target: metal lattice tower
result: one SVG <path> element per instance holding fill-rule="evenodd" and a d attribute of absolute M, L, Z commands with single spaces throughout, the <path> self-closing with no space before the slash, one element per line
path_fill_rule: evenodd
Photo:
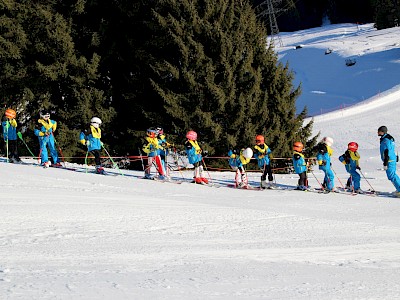
<path fill-rule="evenodd" d="M 256 7 L 256 10 L 261 12 L 258 15 L 258 17 L 268 17 L 268 21 L 270 26 L 271 35 L 271 39 L 274 43 L 275 45 L 279 45 L 281 48 L 283 45 L 282 41 L 279 35 L 279 30 L 277 22 L 275 12 L 276 14 L 275 9 L 273 3 L 281 2 L 281 0 L 266 0 Z"/>

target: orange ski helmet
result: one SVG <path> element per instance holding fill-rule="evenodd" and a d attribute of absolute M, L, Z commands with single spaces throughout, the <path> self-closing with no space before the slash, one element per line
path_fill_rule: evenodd
<path fill-rule="evenodd" d="M 10 108 L 5 111 L 5 116 L 10 119 L 14 119 L 16 117 L 16 113 L 15 110 L 14 110 Z"/>
<path fill-rule="evenodd" d="M 303 148 L 304 150 L 304 145 L 300 142 L 295 142 L 293 145 L 293 150 L 298 152 L 302 152 Z"/>
<path fill-rule="evenodd" d="M 263 135 L 258 135 L 255 137 L 256 143 L 257 145 L 264 144 L 265 140 Z"/>

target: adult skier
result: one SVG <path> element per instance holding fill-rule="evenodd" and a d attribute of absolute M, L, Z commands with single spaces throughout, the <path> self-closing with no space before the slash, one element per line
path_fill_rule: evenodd
<path fill-rule="evenodd" d="M 396 189 L 397 196 L 400 196 L 400 179 L 396 172 L 396 164 L 398 160 L 398 157 L 395 152 L 395 140 L 391 135 L 387 133 L 388 130 L 386 126 L 380 126 L 378 129 L 378 136 L 380 136 L 380 152 L 381 158 L 383 162 L 383 167 L 386 171 L 387 177 L 393 184 Z"/>

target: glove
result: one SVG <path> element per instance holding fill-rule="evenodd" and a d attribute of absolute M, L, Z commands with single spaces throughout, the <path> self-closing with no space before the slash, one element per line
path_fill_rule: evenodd
<path fill-rule="evenodd" d="M 326 166 L 326 161 L 322 161 L 321 165 Z"/>
<path fill-rule="evenodd" d="M 90 147 L 88 146 L 90 146 L 90 141 L 88 139 L 86 142 L 86 146 Z"/>
<path fill-rule="evenodd" d="M 361 169 L 358 165 L 356 168 L 357 170 L 361 170 Z"/>
<path fill-rule="evenodd" d="M 383 167 L 384 170 L 387 170 L 388 168 L 387 164 L 386 166 L 385 164 Z"/>

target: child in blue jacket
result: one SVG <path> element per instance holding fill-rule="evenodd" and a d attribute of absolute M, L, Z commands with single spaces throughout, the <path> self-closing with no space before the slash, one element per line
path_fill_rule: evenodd
<path fill-rule="evenodd" d="M 188 157 L 189 163 L 193 165 L 194 167 L 194 182 L 198 184 L 208 184 L 208 179 L 203 176 L 203 172 L 204 170 L 203 165 L 202 150 L 198 143 L 197 138 L 197 134 L 195 131 L 191 130 L 187 132 L 186 137 L 187 139 L 185 143 L 185 150 Z"/>
<path fill-rule="evenodd" d="M 3 136 L 5 144 L 5 148 L 6 154 L 8 158 L 8 162 L 13 163 L 17 163 L 21 161 L 18 154 L 17 139 L 17 129 L 16 114 L 15 110 L 9 108 L 5 112 L 2 123 L 3 131 Z"/>
<path fill-rule="evenodd" d="M 253 155 L 253 152 L 251 148 L 247 148 L 239 151 L 235 150 L 229 150 L 228 154 L 229 158 L 229 164 L 231 168 L 235 171 L 236 171 L 235 182 L 236 187 L 243 188 L 247 187 L 248 181 L 247 176 L 245 171 L 244 166 L 245 165 L 249 163 Z"/>
<path fill-rule="evenodd" d="M 272 171 L 271 164 L 271 158 L 272 152 L 270 148 L 265 144 L 265 140 L 263 135 L 257 135 L 256 138 L 256 144 L 254 147 L 254 156 L 257 160 L 258 165 L 262 171 L 261 182 L 261 188 L 265 189 L 266 188 L 274 188 Z M 268 176 L 268 185 L 266 182 L 267 174 Z"/>
<path fill-rule="evenodd" d="M 334 191 L 334 175 L 333 171 L 331 167 L 331 156 L 333 153 L 333 151 L 331 147 L 333 143 L 333 139 L 330 137 L 324 137 L 320 144 L 318 146 L 318 150 L 317 157 L 316 157 L 319 167 L 320 170 L 324 171 L 325 174 L 323 183 L 322 185 L 325 190 L 330 191 Z"/>
<path fill-rule="evenodd" d="M 41 164 L 46 168 L 50 166 L 50 162 L 48 160 L 48 156 L 47 145 L 49 148 L 51 157 L 55 166 L 61 166 L 56 148 L 55 143 L 54 133 L 57 127 L 57 122 L 50 119 L 50 112 L 45 110 L 40 112 L 40 118 L 38 121 L 39 125 L 34 131 L 34 133 L 38 138 L 40 146 L 40 150 Z"/>
<path fill-rule="evenodd" d="M 360 170 L 359 163 L 360 156 L 358 152 L 357 153 L 358 148 L 358 144 L 355 142 L 351 142 L 348 144 L 348 148 L 343 155 L 340 156 L 339 159 L 345 166 L 346 170 L 350 175 L 349 179 L 347 181 L 346 187 L 350 188 L 351 187 L 354 192 L 358 193 L 362 193 L 361 189 L 360 188 L 360 183 L 361 177 L 357 170 Z"/>
<path fill-rule="evenodd" d="M 97 117 L 93 117 L 90 124 L 87 128 L 83 129 L 79 136 L 79 140 L 81 144 L 87 146 L 87 151 L 92 153 L 94 155 L 95 159 L 96 168 L 96 172 L 100 174 L 104 174 L 104 169 L 101 164 L 100 155 L 101 148 L 103 144 L 101 141 L 101 131 L 100 126 L 102 123 L 101 119 Z"/>
<path fill-rule="evenodd" d="M 305 160 L 304 156 L 302 152 L 304 148 L 304 145 L 300 142 L 295 142 L 293 145 L 293 165 L 295 172 L 295 173 L 299 175 L 298 185 L 296 189 L 301 190 L 306 190 L 308 189 L 307 168 L 307 164 Z"/>

